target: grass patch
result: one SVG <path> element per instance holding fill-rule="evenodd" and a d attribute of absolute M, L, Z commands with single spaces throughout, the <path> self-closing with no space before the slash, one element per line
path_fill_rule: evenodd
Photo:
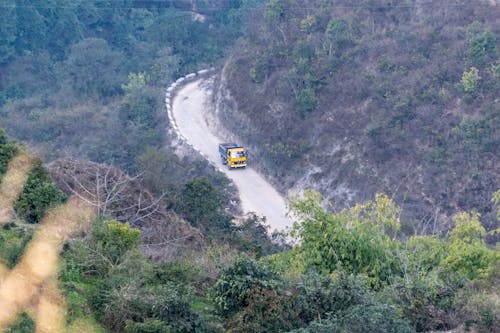
<path fill-rule="evenodd" d="M 103 333 L 108 332 L 100 326 L 97 322 L 93 316 L 87 316 L 85 317 L 77 318 L 69 324 L 67 328 L 67 332 L 78 333 Z"/>
<path fill-rule="evenodd" d="M 7 225 L 0 228 L 0 262 L 6 265 L 10 270 L 14 267 L 20 259 L 24 252 L 26 246 L 32 238 L 34 231 L 34 227 L 25 223 L 19 222 Z"/>
<path fill-rule="evenodd" d="M 194 312 L 199 313 L 206 322 L 215 322 L 219 320 L 215 315 L 214 317 L 214 307 L 212 303 L 213 302 L 210 302 L 206 296 L 195 296 L 191 307 Z"/>

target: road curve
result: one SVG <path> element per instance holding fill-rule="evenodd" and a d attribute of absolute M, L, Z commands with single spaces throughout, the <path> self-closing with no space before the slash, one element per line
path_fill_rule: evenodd
<path fill-rule="evenodd" d="M 187 143 L 191 145 L 203 155 L 212 164 L 233 181 L 238 188 L 243 211 L 246 213 L 253 212 L 260 216 L 264 216 L 271 230 L 282 231 L 292 226 L 292 220 L 286 216 L 287 209 L 285 200 L 264 178 L 251 167 L 251 156 L 249 160 L 249 165 L 246 169 L 236 170 L 228 170 L 221 162 L 218 153 L 218 143 L 228 141 L 228 139 L 221 136 L 215 128 L 217 128 L 216 120 L 207 121 L 210 117 L 207 113 L 211 108 L 207 107 L 211 91 L 204 84 L 206 80 L 198 79 L 179 88 L 172 101 L 172 115 L 174 122 L 174 127 Z"/>

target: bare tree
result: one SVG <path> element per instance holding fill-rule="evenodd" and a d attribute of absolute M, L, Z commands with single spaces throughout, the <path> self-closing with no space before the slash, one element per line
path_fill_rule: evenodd
<path fill-rule="evenodd" d="M 153 197 L 150 193 L 141 186 L 139 180 L 141 175 L 131 177 L 111 165 L 107 165 L 81 161 L 65 159 L 64 165 L 57 165 L 53 164 L 49 166 L 55 179 L 61 186 L 64 191 L 74 195 L 95 208 L 99 216 L 108 216 L 122 222 L 128 222 L 134 226 L 141 226 L 144 219 L 155 219 L 155 214 L 159 212 L 163 195 L 157 198 Z"/>
<path fill-rule="evenodd" d="M 121 222 L 128 222 L 133 227 L 140 228 L 142 243 L 141 249 L 144 254 L 159 260 L 170 260 L 189 253 L 188 249 L 196 251 L 201 250 L 205 243 L 201 232 L 172 212 L 166 211 L 161 202 L 163 195 L 155 198 L 141 183 L 141 175 L 130 177 L 114 166 L 67 158 L 53 162 L 47 166 L 52 176 L 61 189 L 67 193 L 74 195 L 95 208 L 99 216 L 109 217 Z"/>

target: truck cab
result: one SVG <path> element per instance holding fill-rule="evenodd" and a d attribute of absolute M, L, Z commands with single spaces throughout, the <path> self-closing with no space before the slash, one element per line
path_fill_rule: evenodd
<path fill-rule="evenodd" d="M 219 143 L 219 153 L 223 164 L 228 166 L 229 169 L 244 168 L 247 166 L 247 155 L 246 150 L 242 147 L 235 143 Z"/>

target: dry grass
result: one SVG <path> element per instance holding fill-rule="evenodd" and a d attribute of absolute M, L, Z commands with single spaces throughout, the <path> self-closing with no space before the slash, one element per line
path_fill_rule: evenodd
<path fill-rule="evenodd" d="M 60 327 L 64 316 L 63 306 L 54 283 L 47 283 L 56 277 L 59 260 L 59 254 L 65 241 L 74 233 L 89 226 L 95 214 L 92 208 L 75 198 L 71 198 L 66 205 L 53 208 L 46 214 L 17 266 L 9 272 L 0 286 L 0 330 L 9 326 L 23 310 L 27 309 L 40 294 L 40 300 L 36 309 L 36 316 L 41 322 L 37 324 L 37 332 L 57 332 L 56 327 Z"/>
<path fill-rule="evenodd" d="M 32 167 L 32 157 L 22 151 L 12 159 L 9 164 L 8 169 L 4 177 L 0 186 L 0 226 L 8 222 L 12 215 L 13 206 L 20 194 L 26 181 L 28 174 Z"/>
<path fill-rule="evenodd" d="M 8 327 L 18 316 L 23 311 L 27 311 L 35 320 L 37 333 L 66 332 L 65 324 L 66 304 L 64 299 L 57 287 L 57 272 L 59 261 L 59 254 L 65 241 L 76 232 L 89 228 L 95 215 L 93 208 L 76 198 L 70 198 L 66 205 L 53 208 L 47 212 L 26 249 L 19 263 L 11 270 L 0 263 L 0 331 Z M 14 204 L 22 190 L 32 166 L 33 158 L 22 151 L 10 161 L 9 166 L 0 186 L 0 226 L 8 222 L 12 216 Z"/>
<path fill-rule="evenodd" d="M 36 310 L 35 320 L 36 322 L 36 333 L 61 333 L 65 332 L 65 316 L 67 308 L 64 298 L 61 294 L 57 287 L 57 282 L 56 277 L 53 277 L 43 285 Z"/>
<path fill-rule="evenodd" d="M 8 275 L 9 271 L 8 267 L 0 263 L 0 286 L 7 275 Z"/>

